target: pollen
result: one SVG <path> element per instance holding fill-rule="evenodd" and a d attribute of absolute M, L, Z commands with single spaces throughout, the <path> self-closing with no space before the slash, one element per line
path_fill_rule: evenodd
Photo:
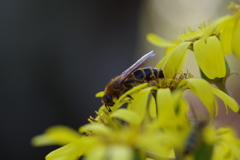
<path fill-rule="evenodd" d="M 206 28 L 205 22 L 204 21 L 199 25 L 199 29 L 202 29 Z"/>
<path fill-rule="evenodd" d="M 188 28 L 189 32 L 193 32 L 193 31 L 190 26 Z"/>
<path fill-rule="evenodd" d="M 176 89 L 179 83 L 184 79 L 194 78 L 193 77 L 193 75 L 191 73 L 187 72 L 185 73 L 178 73 L 171 79 L 158 79 L 157 87 L 160 88 L 168 88 L 172 91 Z"/>
<path fill-rule="evenodd" d="M 96 116 L 95 118 L 91 116 L 88 118 L 88 121 L 93 124 L 94 123 L 95 123 L 109 124 L 109 117 L 110 113 L 109 112 L 106 108 L 105 106 L 103 107 L 102 107 L 97 111 L 95 111 L 96 115 Z"/>

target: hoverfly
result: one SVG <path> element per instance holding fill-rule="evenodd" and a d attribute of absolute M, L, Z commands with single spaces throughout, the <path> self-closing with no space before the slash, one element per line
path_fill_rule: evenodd
<path fill-rule="evenodd" d="M 184 156 L 188 155 L 200 149 L 206 145 L 204 140 L 203 135 L 205 127 L 209 124 L 209 120 L 206 116 L 205 118 L 203 117 L 199 118 L 193 107 L 191 107 L 190 110 L 191 110 L 193 115 L 195 118 L 191 120 L 192 119 L 188 119 L 192 122 L 193 126 L 193 127 L 188 136 L 186 140 L 184 148 L 183 153 Z"/>
<path fill-rule="evenodd" d="M 111 80 L 106 86 L 104 91 L 104 95 L 102 98 L 102 103 L 110 110 L 109 106 L 113 106 L 115 104 L 113 99 L 117 99 L 126 92 L 135 86 L 136 86 L 143 83 L 148 83 L 152 80 L 155 80 L 159 78 L 164 78 L 163 70 L 150 67 L 146 68 L 138 68 L 144 64 L 151 58 L 155 55 L 152 50 L 150 52 L 146 54 L 143 56 L 131 66 L 123 72 L 118 76 L 112 79 Z M 127 96 L 132 99 L 134 99 L 129 95 Z"/>
<path fill-rule="evenodd" d="M 188 137 L 187 136 L 185 147 L 183 151 L 183 155 L 186 155 L 191 153 L 195 149 L 196 149 L 197 146 L 198 148 L 199 143 L 204 143 L 201 141 L 203 140 L 202 137 L 203 132 L 202 134 L 203 129 L 207 126 L 207 121 L 198 121 L 200 122 L 195 122 L 192 130 Z"/>

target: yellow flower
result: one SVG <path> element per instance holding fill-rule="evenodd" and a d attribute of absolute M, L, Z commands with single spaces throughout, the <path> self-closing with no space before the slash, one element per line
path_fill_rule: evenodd
<path fill-rule="evenodd" d="M 50 153 L 46 156 L 46 160 L 64 159 L 69 160 L 75 160 L 80 157 L 84 155 L 84 160 L 100 160 L 104 159 L 115 160 L 120 160 L 145 159 L 148 155 L 160 158 L 164 158 L 169 155 L 174 156 L 174 155 L 167 139 L 171 139 L 172 138 L 165 134 L 160 134 L 159 130 L 151 130 L 147 128 L 142 125 L 142 121 L 138 114 L 130 110 L 124 109 L 119 109 L 112 114 L 110 118 L 115 119 L 115 125 L 108 126 L 98 123 L 88 124 L 80 128 L 79 131 L 85 135 L 79 139 L 60 148 Z"/>
<path fill-rule="evenodd" d="M 191 160 L 200 159 L 221 160 L 234 160 L 239 158 L 240 154 L 240 141 L 237 137 L 235 132 L 232 128 L 228 127 L 227 127 L 216 129 L 212 126 L 206 124 L 199 127 L 193 127 L 193 129 L 190 133 L 188 138 L 186 140 L 186 146 L 184 154 L 184 160 L 186 160 L 193 159 Z"/>
<path fill-rule="evenodd" d="M 85 135 L 66 145 L 50 153 L 46 157 L 47 160 L 53 160 L 61 158 L 71 160 L 77 159 L 78 157 L 83 156 L 88 160 L 94 159 L 98 160 L 107 158 L 112 160 L 119 159 L 134 159 L 137 155 L 139 159 L 144 159 L 147 157 L 160 159 L 172 157 L 176 157 L 173 151 L 174 148 L 181 148 L 189 127 L 189 124 L 186 116 L 187 104 L 182 98 L 182 92 L 171 93 L 170 89 L 158 89 L 155 87 L 148 87 L 135 94 L 135 101 L 130 102 L 126 109 L 120 108 L 108 114 L 108 124 L 100 123 L 103 121 L 93 122 L 92 124 L 88 124 L 80 128 L 79 131 Z M 151 102 L 148 106 L 148 99 L 152 91 L 157 91 L 156 96 L 156 102 L 153 96 L 151 96 Z M 56 133 L 61 131 L 55 127 L 50 130 L 55 130 Z M 150 116 L 150 112 L 155 112 L 156 117 Z M 41 137 L 48 136 L 47 132 L 40 136 L 43 136 Z M 62 133 L 57 133 L 62 135 Z"/>
<path fill-rule="evenodd" d="M 188 33 L 185 33 L 179 36 L 177 40 L 173 41 L 172 43 L 167 41 L 160 37 L 150 32 L 147 36 L 147 40 L 152 44 L 161 47 L 166 47 L 166 53 L 164 58 L 160 62 L 157 66 L 165 70 L 169 74 L 173 74 L 171 70 L 175 70 L 176 72 L 182 69 L 185 59 L 188 48 L 193 51 L 196 59 L 200 68 L 205 75 L 210 79 L 221 78 L 226 76 L 226 66 L 224 58 L 224 55 L 232 53 L 240 60 L 240 47 L 239 43 L 240 39 L 240 11 L 239 6 L 232 2 L 228 7 L 233 10 L 233 15 L 229 16 L 225 16 L 221 17 L 213 22 L 213 23 L 206 27 L 204 23 L 200 26 L 200 30 L 194 31 L 193 32 L 190 28 Z M 174 62 L 178 59 L 177 63 Z M 169 73 L 169 68 L 171 69 Z"/>
<path fill-rule="evenodd" d="M 237 102 L 232 98 L 228 95 L 220 90 L 212 86 L 206 81 L 202 79 L 199 79 L 194 78 L 190 79 L 184 80 L 179 84 L 180 87 L 181 85 L 183 89 L 188 89 L 190 90 L 198 96 L 198 97 L 207 108 L 211 117 L 213 118 L 214 112 L 216 108 L 216 115 L 218 112 L 218 108 L 217 104 L 216 97 L 220 98 L 224 103 L 226 107 L 230 107 L 234 112 L 238 112 L 239 110 L 239 108 Z M 227 108 L 226 109 L 227 111 Z"/>
<path fill-rule="evenodd" d="M 99 111 L 95 111 L 95 112 L 97 116 L 96 116 L 94 119 L 91 115 L 88 120 L 90 123 L 102 123 L 107 125 L 112 122 L 111 121 L 111 120 L 109 116 L 110 114 L 106 107 L 104 106 L 106 105 L 102 105 L 98 110 Z"/>
<path fill-rule="evenodd" d="M 217 37 L 215 36 L 211 36 L 206 39 L 206 41 L 203 39 L 201 39 L 197 41 L 193 44 L 193 48 L 195 56 L 197 60 L 198 64 L 202 71 L 209 79 L 213 79 L 218 78 L 225 77 L 226 73 L 226 66 L 223 51 L 222 51 L 220 43 Z"/>
<path fill-rule="evenodd" d="M 221 159 L 232 160 L 239 159 L 240 155 L 240 141 L 234 129 L 230 127 L 226 127 L 224 128 L 220 128 L 217 130 L 215 132 L 216 141 L 214 145 L 214 149 L 213 156 L 212 160 L 217 160 Z"/>
<path fill-rule="evenodd" d="M 240 7 L 234 3 L 232 2 L 229 6 L 230 10 L 231 8 L 233 12 L 233 15 L 229 16 L 225 16 L 225 19 L 222 20 L 217 28 L 217 32 L 219 32 L 220 37 L 220 41 L 224 54 L 229 54 L 233 52 L 233 53 L 239 61 L 240 59 L 240 47 L 239 43 L 240 39 Z"/>
<path fill-rule="evenodd" d="M 176 76 L 171 79 L 162 79 L 157 83 L 140 85 L 125 93 L 115 104 L 114 109 L 110 112 L 102 106 L 97 113 L 97 117 L 90 120 L 91 124 L 87 124 L 79 129 L 81 134 L 76 133 L 70 129 L 62 126 L 50 128 L 42 135 L 35 137 L 32 141 L 39 146 L 49 144 L 59 144 L 64 146 L 50 153 L 46 156 L 46 160 L 65 159 L 74 160 L 84 155 L 84 160 L 90 160 L 94 159 L 99 160 L 107 158 L 111 160 L 126 159 L 132 160 L 136 158 L 140 159 L 151 158 L 155 159 L 174 158 L 180 151 L 184 149 L 184 142 L 189 133 L 191 126 L 186 115 L 188 108 L 188 104 L 182 97 L 183 91 L 188 88 L 199 97 L 209 110 L 210 114 L 213 114 L 215 98 L 215 95 L 224 99 L 225 103 L 234 109 L 238 109 L 234 101 L 224 93 L 210 86 L 206 81 L 199 79 L 189 78 L 189 74 L 180 74 L 180 76 Z M 134 100 L 126 100 L 128 94 L 133 94 Z M 127 108 L 120 108 L 124 103 L 128 103 Z M 212 138 L 207 136 L 210 143 Z"/>
<path fill-rule="evenodd" d="M 194 50 L 193 51 L 196 59 L 200 68 L 205 75 L 210 79 L 225 77 L 226 73 L 226 69 L 225 65 L 224 54 L 222 50 L 220 42 L 215 33 L 216 22 L 206 27 L 202 25 L 201 30 L 195 31 L 190 30 L 189 32 L 179 36 L 179 40 L 174 42 L 171 46 L 164 43 L 161 45 L 159 44 L 158 46 L 163 46 L 168 47 L 165 57 L 161 60 L 157 66 L 158 68 L 162 68 L 164 70 L 167 77 L 172 77 L 175 73 L 179 73 L 182 69 L 185 62 L 186 57 L 188 49 Z M 148 41 L 153 44 L 161 43 L 162 41 L 156 40 L 162 38 L 155 38 L 159 36 L 152 34 L 147 35 Z"/>
<path fill-rule="evenodd" d="M 226 107 L 226 112 L 228 113 L 228 107 L 235 112 L 239 111 L 238 105 L 235 100 L 225 93 L 219 90 L 212 86 L 206 81 L 202 79 L 192 78 L 192 75 L 189 73 L 179 73 L 170 78 L 159 79 L 154 83 L 147 83 L 137 86 L 130 90 L 120 97 L 112 108 L 113 108 L 112 113 L 119 108 L 125 103 L 129 103 L 128 108 L 134 108 L 134 106 L 138 106 L 134 109 L 137 114 L 138 112 L 141 119 L 145 114 L 146 106 L 148 103 L 150 94 L 154 94 L 163 88 L 167 88 L 172 91 L 180 89 L 184 91 L 184 90 L 188 89 L 194 93 L 202 102 L 208 110 L 211 120 L 214 116 L 214 114 L 218 115 L 218 106 L 216 98 L 220 98 L 224 103 Z M 133 98 L 133 100 L 127 97 L 127 95 L 131 95 Z M 154 100 L 152 96 L 151 103 L 155 105 L 152 101 Z M 151 113 L 149 114 L 153 115 L 156 113 Z"/>
<path fill-rule="evenodd" d="M 224 16 L 216 20 L 210 24 L 206 27 L 204 23 L 200 26 L 200 30 L 193 31 L 189 28 L 189 32 L 183 34 L 178 37 L 178 39 L 171 43 L 152 33 L 147 34 L 147 40 L 154 45 L 161 47 L 167 47 L 165 56 L 162 60 L 157 66 L 167 71 L 168 72 L 170 68 L 176 72 L 182 69 L 185 59 L 187 50 L 189 49 L 193 51 L 196 59 L 200 68 L 205 75 L 210 79 L 221 78 L 226 76 L 226 66 L 224 58 L 224 55 L 232 53 L 233 50 L 235 55 L 240 61 L 240 46 L 238 43 L 240 40 L 240 7 L 233 3 L 229 4 L 229 8 L 233 10 L 233 15 L 229 16 Z M 179 59 L 178 63 L 174 62 Z M 167 74 L 172 74 L 171 71 Z"/>

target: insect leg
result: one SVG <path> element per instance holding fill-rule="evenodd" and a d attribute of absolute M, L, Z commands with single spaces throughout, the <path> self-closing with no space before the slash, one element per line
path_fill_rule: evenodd
<path fill-rule="evenodd" d="M 130 95 L 128 95 L 126 96 L 133 100 L 133 97 Z"/>
<path fill-rule="evenodd" d="M 105 106 L 110 113 L 112 111 L 110 107 L 105 104 Z"/>

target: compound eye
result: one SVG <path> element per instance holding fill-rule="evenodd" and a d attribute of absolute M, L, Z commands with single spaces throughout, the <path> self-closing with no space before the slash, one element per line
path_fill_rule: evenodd
<path fill-rule="evenodd" d="M 108 101 L 112 101 L 112 97 L 110 95 L 106 94 L 102 97 Z"/>
<path fill-rule="evenodd" d="M 112 100 L 112 96 L 111 96 L 107 94 L 105 94 L 102 99 L 102 102 L 103 100 L 104 104 L 108 104 L 107 105 L 112 102 L 114 102 Z"/>

